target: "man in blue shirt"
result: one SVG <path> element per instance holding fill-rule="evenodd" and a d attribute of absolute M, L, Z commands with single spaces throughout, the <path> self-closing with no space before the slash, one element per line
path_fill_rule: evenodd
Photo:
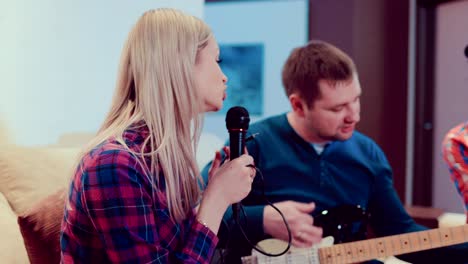
<path fill-rule="evenodd" d="M 241 213 L 239 222 L 251 242 L 255 243 L 266 238 L 271 237 L 288 241 L 288 233 L 282 218 L 271 206 L 266 204 L 263 193 L 267 199 L 282 211 L 289 225 L 292 237 L 292 245 L 299 247 L 309 247 L 321 240 L 324 230 L 314 224 L 322 211 L 346 205 L 362 208 L 369 215 L 368 222 L 376 236 L 386 236 L 423 230 L 427 229 L 415 223 L 405 210 L 393 186 L 392 170 L 382 150 L 373 140 L 354 130 L 360 119 L 360 103 L 361 89 L 356 68 L 350 57 L 331 44 L 319 41 L 312 41 L 304 46 L 294 49 L 284 65 L 282 76 L 284 88 L 292 108 L 290 112 L 269 118 L 251 125 L 248 134 L 260 134 L 246 144 L 249 154 L 254 158 L 256 166 L 260 171 L 254 181 L 251 193 L 242 201 L 244 213 Z M 232 217 L 232 210 L 225 213 L 226 227 L 220 231 L 220 239 L 228 249 L 228 260 L 235 263 L 241 256 L 250 255 L 251 246 L 246 241 Z M 467 247 L 452 247 L 402 255 L 401 258 L 411 262 L 438 263 L 442 261 L 449 263 L 462 263 L 468 260 Z M 207 180 L 209 164 L 202 173 Z"/>

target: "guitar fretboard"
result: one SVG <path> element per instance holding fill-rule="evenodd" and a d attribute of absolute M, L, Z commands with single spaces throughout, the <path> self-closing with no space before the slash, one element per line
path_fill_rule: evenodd
<path fill-rule="evenodd" d="M 354 242 L 340 244 L 329 247 L 320 248 L 318 251 L 320 264 L 345 263 L 353 263 L 365 261 L 388 256 L 397 255 L 419 251 L 462 243 L 468 241 L 468 225 L 436 229 L 409 233 Z"/>

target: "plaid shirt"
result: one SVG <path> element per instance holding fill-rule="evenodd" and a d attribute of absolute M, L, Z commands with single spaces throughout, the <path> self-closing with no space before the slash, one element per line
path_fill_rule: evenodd
<path fill-rule="evenodd" d="M 463 198 L 465 205 L 467 216 L 467 223 L 468 221 L 468 122 L 459 125 L 450 130 L 447 134 L 443 142 L 443 155 L 444 159 L 448 165 L 451 174 L 451 178 L 455 185 L 459 193 Z"/>
<path fill-rule="evenodd" d="M 153 195 L 149 176 L 138 164 L 135 157 L 114 140 L 110 139 L 95 148 L 83 157 L 70 186 L 69 207 L 65 212 L 61 232 L 61 263 L 68 263 L 209 263 L 219 239 L 212 231 L 197 221 L 193 212 L 180 224 L 174 223 L 169 216 L 169 212 L 166 201 L 164 185 Z M 143 140 L 147 137 L 148 131 L 145 126 L 144 129 L 128 130 L 124 133 L 124 138 L 130 149 L 138 153 Z"/>

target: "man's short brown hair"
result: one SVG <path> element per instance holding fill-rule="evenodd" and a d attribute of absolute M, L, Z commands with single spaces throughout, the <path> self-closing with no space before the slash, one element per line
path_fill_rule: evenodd
<path fill-rule="evenodd" d="M 304 46 L 295 48 L 291 53 L 283 67 L 282 76 L 283 86 L 288 97 L 293 93 L 297 93 L 306 100 L 308 106 L 310 107 L 315 100 L 319 99 L 320 95 L 319 85 L 318 84 L 320 80 L 328 81 L 333 83 L 352 80 L 355 74 L 357 74 L 355 65 L 351 58 L 345 53 L 333 45 L 323 41 L 311 41 Z"/>

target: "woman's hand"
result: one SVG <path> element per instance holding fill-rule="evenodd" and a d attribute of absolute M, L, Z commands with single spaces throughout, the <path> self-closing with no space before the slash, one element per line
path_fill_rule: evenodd
<path fill-rule="evenodd" d="M 206 192 L 209 193 L 211 192 L 218 193 L 220 199 L 225 200 L 226 206 L 238 202 L 247 196 L 251 189 L 251 185 L 255 174 L 255 168 L 250 167 L 248 166 L 253 165 L 253 158 L 246 154 L 244 154 L 233 160 L 224 162 L 224 164 L 220 164 L 220 158 L 216 161 L 214 161 L 209 173 L 209 183 Z"/>
<path fill-rule="evenodd" d="M 228 206 L 232 204 L 240 201 L 247 196 L 251 189 L 251 186 L 256 172 L 253 166 L 253 159 L 250 155 L 245 154 L 233 160 L 227 161 L 221 165 L 221 156 L 218 151 L 209 172 L 209 181 L 203 196 L 198 213 L 197 218 L 200 222 L 204 223 L 213 231 L 217 233 L 222 218 Z"/>

